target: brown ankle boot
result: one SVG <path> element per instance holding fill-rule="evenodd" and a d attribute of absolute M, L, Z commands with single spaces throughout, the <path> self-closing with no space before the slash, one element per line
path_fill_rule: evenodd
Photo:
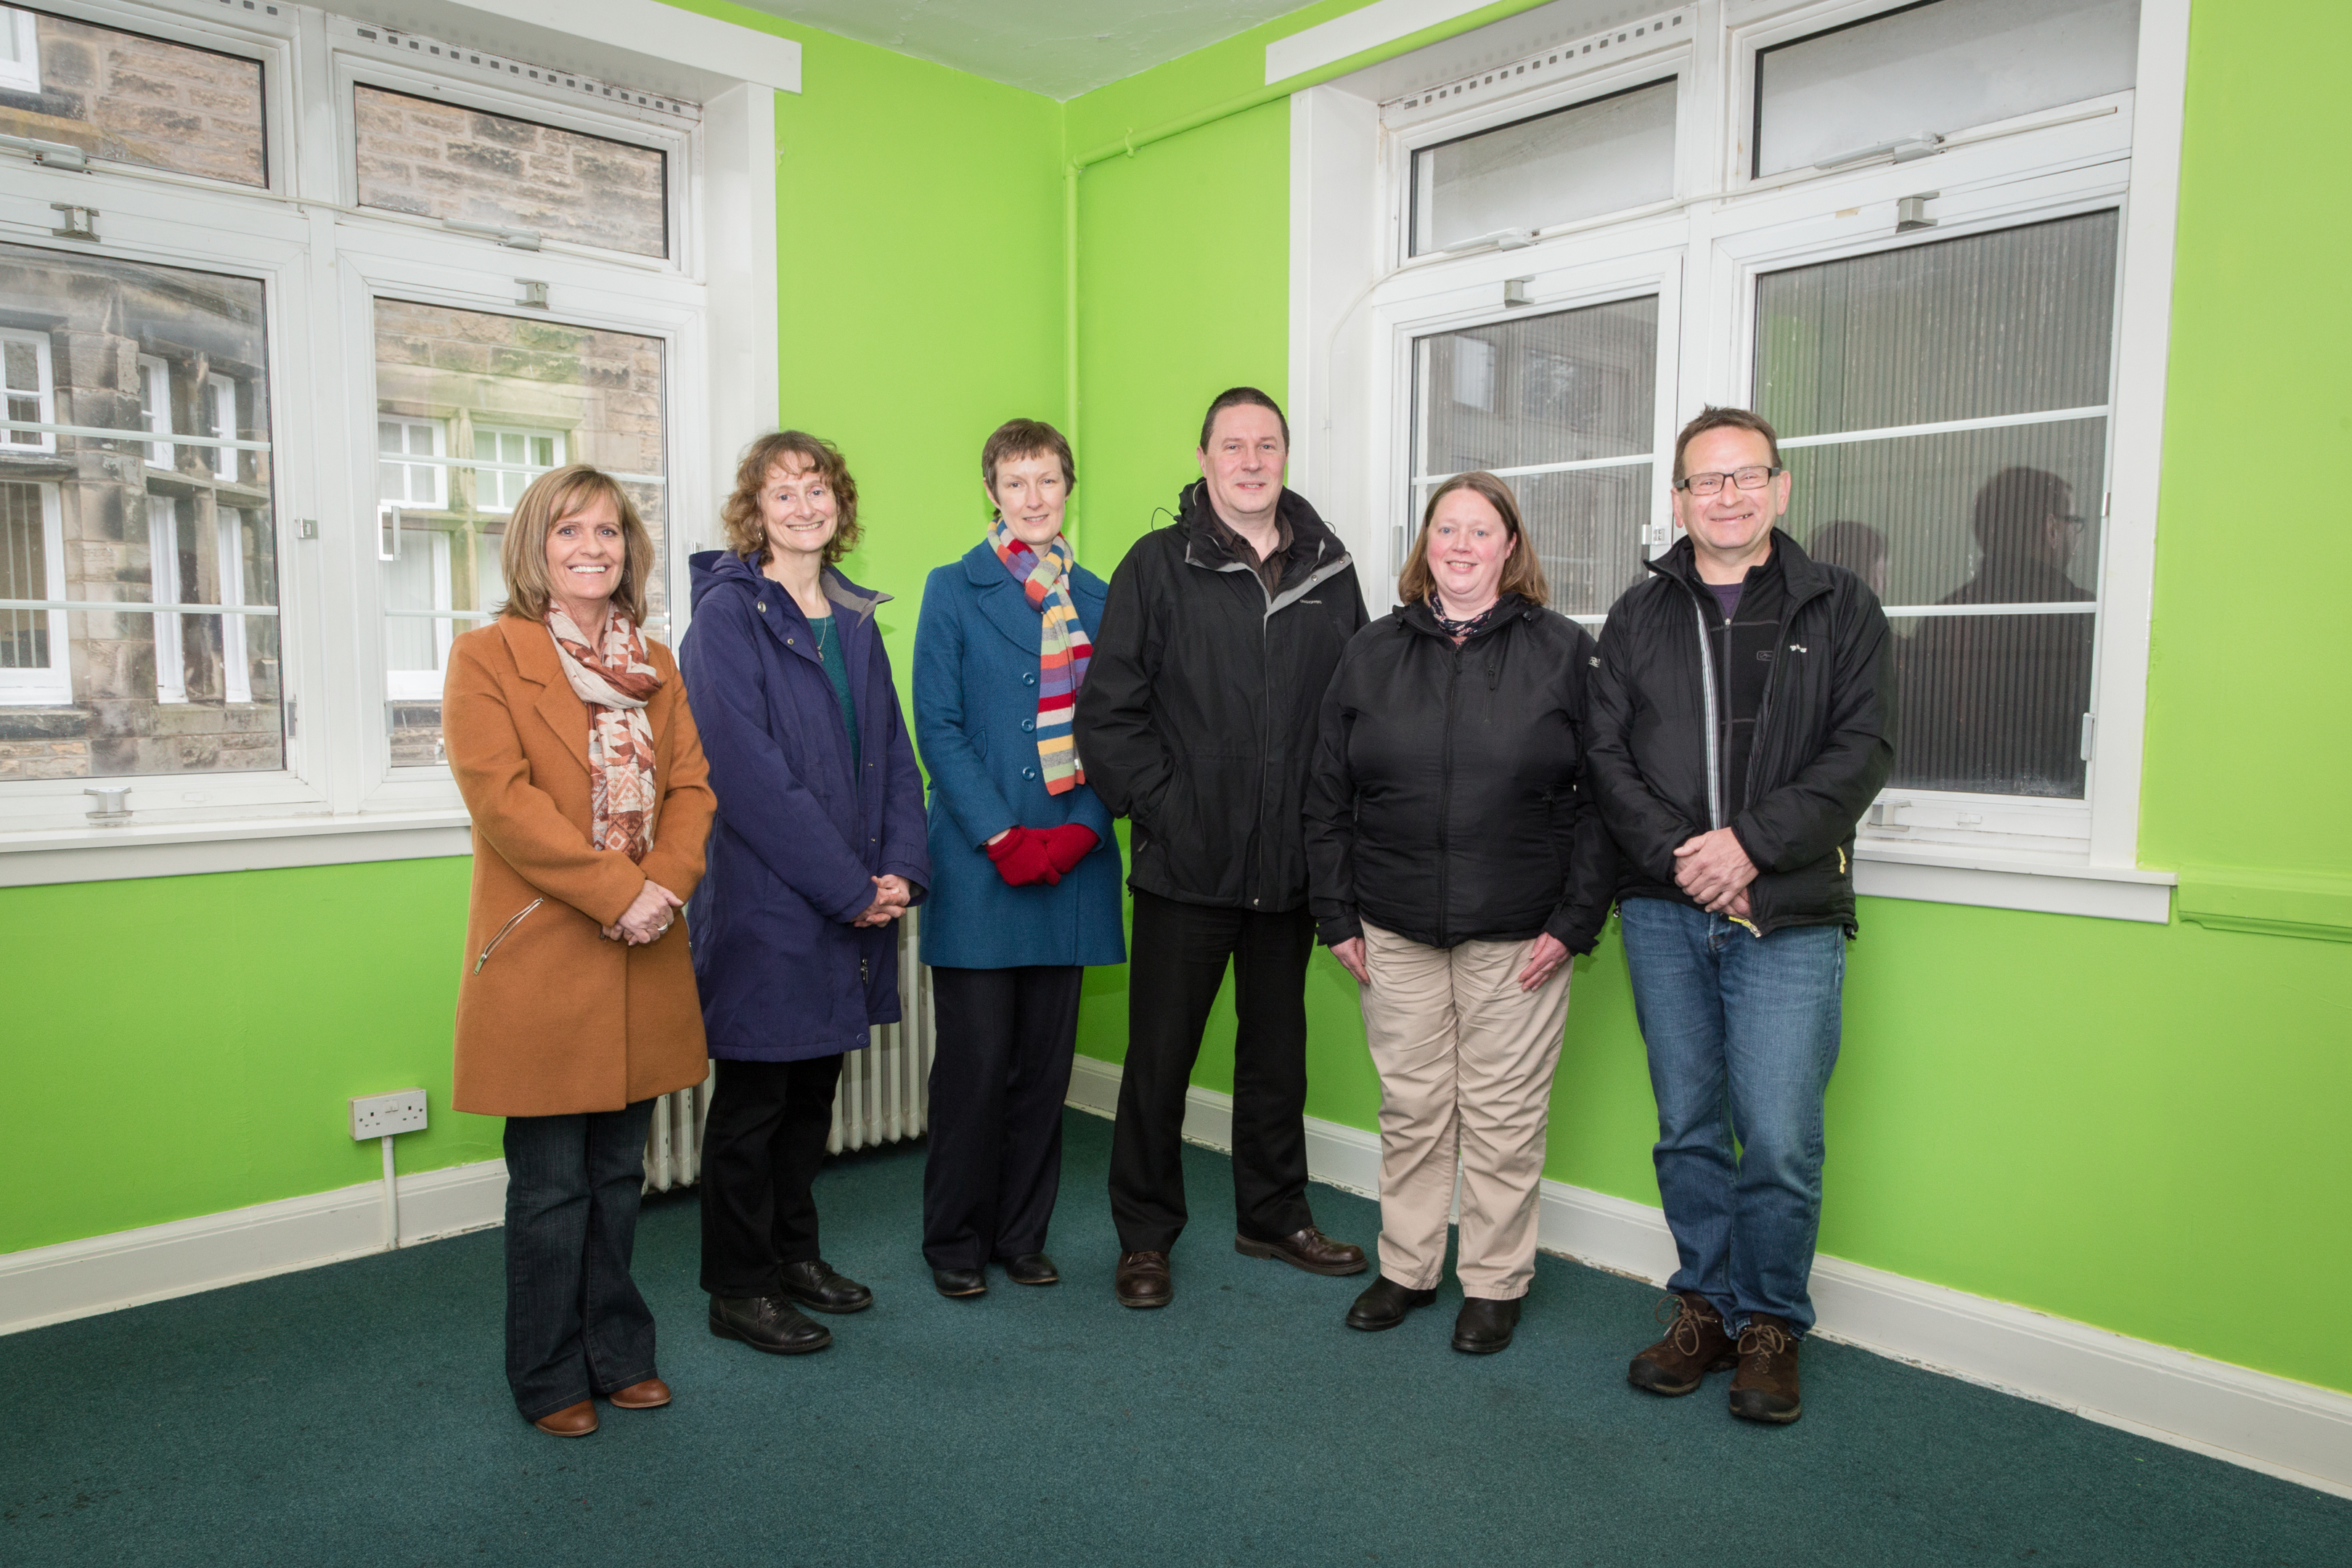
<path fill-rule="evenodd" d="M 1784 1320 L 1759 1313 L 1739 1337 L 1738 1370 L 1730 1389 L 1729 1410 L 1737 1417 L 1773 1424 L 1795 1422 L 1801 1415 L 1798 1337 L 1789 1331 Z"/>
<path fill-rule="evenodd" d="M 1627 1378 L 1634 1385 L 1663 1395 L 1680 1396 L 1698 1389 L 1706 1373 L 1730 1368 L 1736 1361 L 1733 1344 L 1717 1309 L 1696 1291 L 1687 1291 L 1662 1298 L 1653 1315 L 1668 1326 L 1665 1337 L 1639 1353 L 1631 1363 Z"/>

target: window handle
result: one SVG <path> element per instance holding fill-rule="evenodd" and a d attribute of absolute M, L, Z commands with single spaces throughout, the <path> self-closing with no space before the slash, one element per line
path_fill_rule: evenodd
<path fill-rule="evenodd" d="M 401 511 L 397 506 L 380 505 L 378 511 L 378 526 L 379 533 L 377 557 L 380 562 L 395 562 L 400 559 Z"/>

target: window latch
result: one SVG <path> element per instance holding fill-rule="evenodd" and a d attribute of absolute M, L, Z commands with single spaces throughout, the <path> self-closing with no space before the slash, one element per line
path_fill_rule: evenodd
<path fill-rule="evenodd" d="M 2086 763 L 2094 760 L 2095 735 L 2095 714 L 2086 712 L 2081 717 L 2080 758 Z"/>
<path fill-rule="evenodd" d="M 442 226 L 451 231 L 491 238 L 504 247 L 535 251 L 541 248 L 542 235 L 538 230 L 472 223 L 451 218 L 442 218 Z"/>
<path fill-rule="evenodd" d="M 100 215 L 96 208 L 68 203 L 51 203 L 51 210 L 66 215 L 62 226 L 51 229 L 52 237 L 91 241 L 100 239 L 94 223 Z"/>
<path fill-rule="evenodd" d="M 521 295 L 514 301 L 519 306 L 544 310 L 550 308 L 549 283 L 543 280 L 522 279 L 514 279 L 521 289 Z"/>
<path fill-rule="evenodd" d="M 36 164 L 86 173 L 89 169 L 86 152 L 79 147 L 36 138 L 0 134 L 0 147 L 25 154 Z"/>
<path fill-rule="evenodd" d="M 1936 226 L 1938 221 L 1927 216 L 1925 206 L 1927 202 L 1940 198 L 1940 192 L 1926 192 L 1904 196 L 1898 199 L 1896 230 L 1898 234 Z"/>
<path fill-rule="evenodd" d="M 94 826 L 119 827 L 132 820 L 133 814 L 127 805 L 127 798 L 132 785 L 87 787 L 82 793 L 96 799 L 97 805 L 86 814 L 86 817 Z"/>
<path fill-rule="evenodd" d="M 396 506 L 379 506 L 377 517 L 379 532 L 377 558 L 380 562 L 397 562 L 400 558 L 401 531 L 401 511 Z"/>

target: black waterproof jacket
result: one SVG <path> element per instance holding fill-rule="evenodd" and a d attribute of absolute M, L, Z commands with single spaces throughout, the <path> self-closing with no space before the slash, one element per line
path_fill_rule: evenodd
<path fill-rule="evenodd" d="M 1307 805 L 1307 840 L 1318 932 L 1330 945 L 1361 935 L 1364 920 L 1426 946 L 1449 948 L 1467 940 L 1524 941 L 1547 931 L 1576 953 L 1593 948 L 1615 890 L 1615 857 L 1605 827 L 1584 789 L 1588 688 L 1597 654 L 1592 636 L 1566 617 L 1507 594 L 1487 623 L 1456 647 L 1423 603 L 1404 606 L 1366 627 L 1349 642 L 1323 703 L 1318 752 Z"/>
<path fill-rule="evenodd" d="M 1832 924 L 1856 930 L 1852 861 L 1856 825 L 1890 774 L 1895 731 L 1895 667 L 1887 623 L 1875 595 L 1850 571 L 1811 561 L 1785 531 L 1771 535 L 1786 593 L 1783 617 L 1756 728 L 1742 812 L 1726 823 L 1717 722 L 1727 676 L 1713 663 L 1693 548 L 1686 536 L 1649 565 L 1653 575 L 1623 593 L 1604 624 L 1591 701 L 1589 781 L 1622 858 L 1619 895 L 1675 897 L 1674 848 L 1698 834 L 1728 825 L 1760 873 L 1750 886 L 1748 923 L 1759 937 L 1783 927 Z"/>
<path fill-rule="evenodd" d="M 1301 810 L 1321 700 L 1344 646 L 1368 618 L 1352 563 L 1340 542 L 1305 499 L 1285 489 L 1278 506 L 1292 537 L 1279 591 L 1269 595 L 1255 569 L 1220 545 L 1202 482 L 1183 490 L 1175 522 L 1139 539 L 1113 574 L 1090 664 L 1076 704 L 1075 736 L 1087 781 L 1111 811 L 1133 820 L 1129 886 L 1181 902 L 1270 913 L 1300 909 L 1308 896 Z"/>

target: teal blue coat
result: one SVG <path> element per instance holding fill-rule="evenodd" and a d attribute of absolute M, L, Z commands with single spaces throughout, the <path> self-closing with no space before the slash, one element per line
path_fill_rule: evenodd
<path fill-rule="evenodd" d="M 1046 791 L 1034 739 L 1042 616 L 985 540 L 958 562 L 932 571 L 926 584 L 916 636 L 912 684 L 915 738 L 929 777 L 928 831 L 932 878 L 920 924 L 921 959 L 929 965 L 959 968 L 1117 964 L 1125 962 L 1119 852 L 1110 814 L 1084 784 L 1058 796 Z M 1056 885 L 1007 886 L 981 846 L 1007 826 L 1047 827 L 1079 823 L 1097 833 L 1097 848 Z M 1090 639 L 1097 634 L 1107 589 L 1099 577 L 1073 565 L 1071 595 Z"/>

